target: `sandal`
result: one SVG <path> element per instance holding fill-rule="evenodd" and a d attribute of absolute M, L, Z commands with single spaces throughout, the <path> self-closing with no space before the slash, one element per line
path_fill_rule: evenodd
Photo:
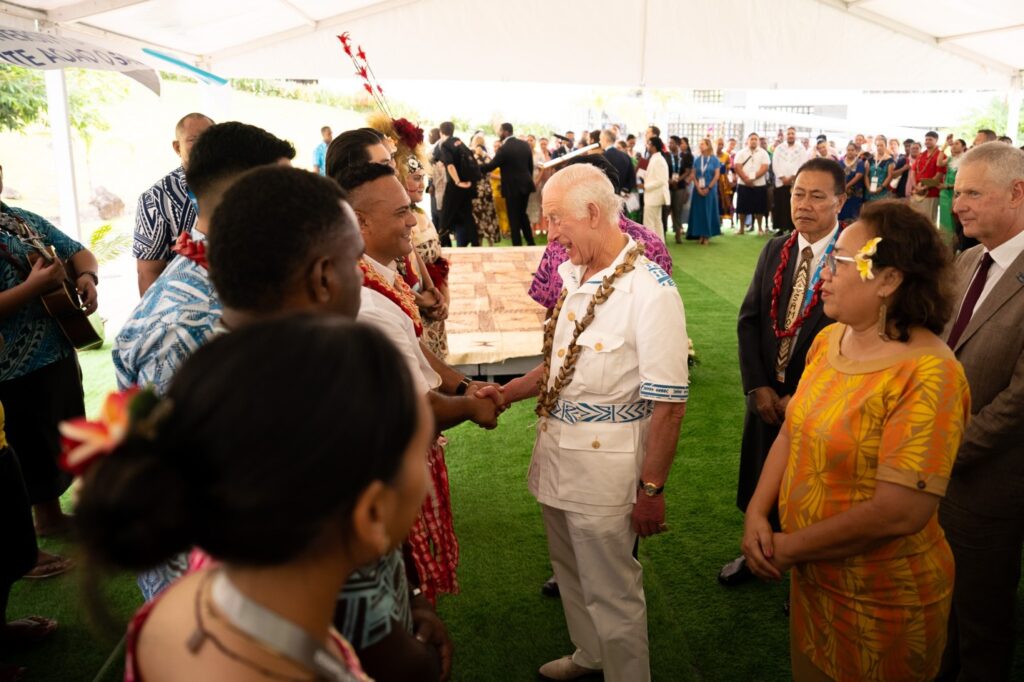
<path fill-rule="evenodd" d="M 56 555 L 40 552 L 39 558 L 34 568 L 24 575 L 23 578 L 28 579 L 44 579 L 57 576 L 67 572 L 74 566 L 74 562 L 70 559 Z"/>
<path fill-rule="evenodd" d="M 56 620 L 38 616 L 31 616 L 7 623 L 0 631 L 0 647 L 5 649 L 19 651 L 31 647 L 48 639 L 59 628 Z"/>

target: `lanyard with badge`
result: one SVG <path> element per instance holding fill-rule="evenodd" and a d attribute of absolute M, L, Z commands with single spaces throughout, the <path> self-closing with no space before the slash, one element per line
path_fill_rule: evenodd
<path fill-rule="evenodd" d="M 698 179 L 698 185 L 700 189 L 705 189 L 707 182 L 705 178 L 705 174 L 710 164 L 710 157 L 702 155 L 700 159 L 704 162 L 700 166 L 700 171 Z"/>
<path fill-rule="evenodd" d="M 812 278 L 809 282 L 807 287 L 803 304 L 805 308 L 809 305 L 814 296 L 816 286 L 820 280 L 822 270 L 830 254 L 833 250 L 836 244 L 839 234 L 839 230 L 835 230 L 822 256 L 819 261 Z"/>

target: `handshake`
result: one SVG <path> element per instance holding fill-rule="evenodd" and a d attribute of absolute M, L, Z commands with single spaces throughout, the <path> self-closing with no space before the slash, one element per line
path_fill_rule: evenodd
<path fill-rule="evenodd" d="M 486 429 L 495 429 L 498 422 L 498 416 L 507 409 L 511 403 L 506 401 L 502 386 L 498 384 L 489 382 L 472 381 L 468 386 L 464 396 L 467 400 L 469 411 L 466 419 Z"/>

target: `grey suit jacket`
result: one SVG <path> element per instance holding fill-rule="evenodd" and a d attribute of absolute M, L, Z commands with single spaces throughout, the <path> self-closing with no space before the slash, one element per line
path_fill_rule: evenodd
<path fill-rule="evenodd" d="M 970 387 L 972 419 L 965 432 L 946 495 L 949 500 L 978 514 L 1002 518 L 1024 518 L 1024 252 L 1003 274 L 991 292 L 975 310 L 970 322 L 953 350 L 963 366 Z M 958 278 L 957 292 L 962 299 L 984 253 L 984 247 L 979 245 L 962 253 L 956 263 Z M 951 319 L 943 335 L 947 339 L 953 323 Z"/>

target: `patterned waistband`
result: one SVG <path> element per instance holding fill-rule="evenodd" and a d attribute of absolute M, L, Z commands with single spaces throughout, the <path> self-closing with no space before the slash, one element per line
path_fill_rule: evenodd
<path fill-rule="evenodd" d="M 598 404 L 568 401 L 559 399 L 551 411 L 550 416 L 568 424 L 601 422 L 626 423 L 637 421 L 653 415 L 653 402 L 648 400 L 642 400 L 631 403 L 617 404 Z"/>

